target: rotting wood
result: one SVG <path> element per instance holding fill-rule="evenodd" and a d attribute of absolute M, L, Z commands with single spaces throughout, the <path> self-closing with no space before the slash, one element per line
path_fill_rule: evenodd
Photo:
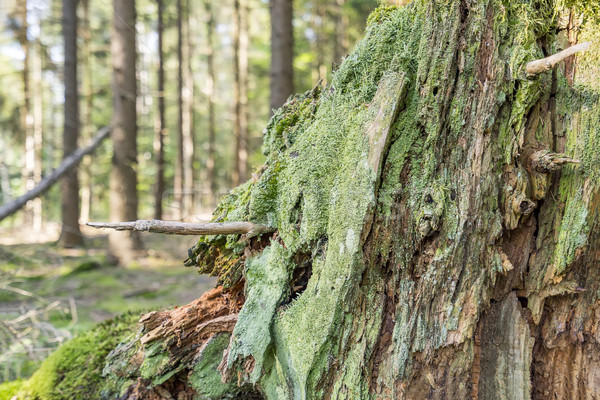
<path fill-rule="evenodd" d="M 529 75 L 536 75 L 549 70 L 553 68 L 556 64 L 565 59 L 579 52 L 587 50 L 590 46 L 592 42 L 587 42 L 581 43 L 570 47 L 558 53 L 545 58 L 529 62 L 526 66 L 526 70 Z"/>
<path fill-rule="evenodd" d="M 139 231 L 168 234 L 181 235 L 198 235 L 245 234 L 249 236 L 254 236 L 274 231 L 273 228 L 266 226 L 249 222 L 202 223 L 186 223 L 173 221 L 153 220 L 136 220 L 138 221 L 112 223 L 100 222 L 90 222 L 86 225 L 96 228 L 114 229 L 120 231 Z"/>
<path fill-rule="evenodd" d="M 104 139 L 110 135 L 111 127 L 104 127 L 99 130 L 86 147 L 78 149 L 70 155 L 47 177 L 31 190 L 25 194 L 0 207 L 0 221 L 11 215 L 20 209 L 29 201 L 42 195 L 65 174 L 79 163 L 84 156 L 90 153 L 97 148 Z"/>

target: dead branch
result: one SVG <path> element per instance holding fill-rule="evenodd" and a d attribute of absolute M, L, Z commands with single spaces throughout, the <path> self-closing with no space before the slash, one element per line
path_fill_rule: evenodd
<path fill-rule="evenodd" d="M 536 75 L 549 70 L 553 68 L 556 64 L 565 59 L 579 52 L 587 50 L 590 46 L 592 42 L 587 42 L 581 43 L 570 47 L 558 53 L 545 58 L 529 62 L 526 66 L 526 72 L 530 75 Z"/>
<path fill-rule="evenodd" d="M 548 150 L 541 150 L 532 154 L 529 159 L 531 167 L 538 172 L 543 173 L 547 173 L 550 171 L 555 171 L 561 169 L 563 165 L 568 164 L 576 164 L 580 163 L 580 160 L 571 158 L 571 157 L 565 154 L 559 153 L 553 153 Z"/>
<path fill-rule="evenodd" d="M 86 147 L 78 149 L 66 158 L 63 161 L 51 174 L 39 182 L 40 183 L 27 193 L 0 207 L 0 221 L 16 212 L 21 208 L 29 201 L 42 195 L 65 174 L 79 163 L 84 156 L 90 153 L 97 148 L 104 139 L 110 135 L 111 127 L 104 127 L 99 130 Z"/>
<path fill-rule="evenodd" d="M 153 220 L 136 220 L 138 221 L 113 223 L 95 222 L 86 223 L 87 225 L 96 228 L 103 228 L 119 230 L 141 231 L 159 233 L 181 235 L 196 235 L 245 234 L 252 236 L 273 231 L 274 229 L 266 226 L 247 222 L 204 223 L 187 223 L 171 221 Z"/>

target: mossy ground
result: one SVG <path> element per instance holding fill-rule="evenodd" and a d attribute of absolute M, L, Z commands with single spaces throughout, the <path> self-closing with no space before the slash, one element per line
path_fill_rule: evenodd
<path fill-rule="evenodd" d="M 48 400 L 63 400 L 112 398 L 119 393 L 114 393 L 110 383 L 102 377 L 102 371 L 105 365 L 105 359 L 109 352 L 128 336 L 136 331 L 139 313 L 130 312 L 103 323 L 78 335 L 64 344 L 47 358 L 30 378 L 24 382 L 16 392 L 17 399 Z"/>
<path fill-rule="evenodd" d="M 185 304 L 199 296 L 214 285 L 214 279 L 199 276 L 183 266 L 182 261 L 193 239 L 152 234 L 144 235 L 146 246 L 152 252 L 140 254 L 135 264 L 125 267 L 115 267 L 107 264 L 105 255 L 106 239 L 104 235 L 92 237 L 87 241 L 88 249 L 60 249 L 52 242 L 6 245 L 0 246 L 0 320 L 6 322 L 22 317 L 25 313 L 48 308 L 45 312 L 34 315 L 35 321 L 27 318 L 17 325 L 24 330 L 31 328 L 30 332 L 19 341 L 10 338 L 4 330 L 0 334 L 7 341 L 2 341 L 0 355 L 0 381 L 10 381 L 20 378 L 28 378 L 39 366 L 41 361 L 62 343 L 78 333 L 86 331 L 98 323 L 126 312 L 165 308 L 169 306 Z"/>

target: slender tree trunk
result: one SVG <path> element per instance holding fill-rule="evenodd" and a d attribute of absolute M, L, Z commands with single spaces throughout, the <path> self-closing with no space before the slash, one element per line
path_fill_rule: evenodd
<path fill-rule="evenodd" d="M 90 0 L 81 0 L 82 12 L 81 36 L 83 39 L 81 56 L 83 70 L 82 85 L 83 101 L 80 135 L 86 141 L 90 140 L 93 134 L 92 120 L 93 100 L 93 88 L 92 65 L 94 60 L 92 55 L 91 46 L 90 7 Z M 81 164 L 81 201 L 80 222 L 85 223 L 89 222 L 93 199 L 92 180 L 92 161 L 91 156 L 85 156 Z"/>
<path fill-rule="evenodd" d="M 240 0 L 240 42 L 239 65 L 240 71 L 239 75 L 240 81 L 240 118 L 239 122 L 240 128 L 240 146 L 237 153 L 239 162 L 238 167 L 238 172 L 240 183 L 245 182 L 248 178 L 248 153 L 250 149 L 248 144 L 249 136 L 249 129 L 248 122 L 249 118 L 248 111 L 248 85 L 249 63 L 249 25 L 250 21 L 248 15 L 249 13 L 248 0 Z"/>
<path fill-rule="evenodd" d="M 77 67 L 77 0 L 63 0 L 62 6 L 63 10 L 63 34 L 65 59 L 64 64 L 64 83 L 65 93 L 64 116 L 63 145 L 63 160 L 77 149 L 80 125 L 79 118 L 78 80 Z M 78 168 L 74 167 L 62 180 L 62 228 L 59 243 L 63 246 L 69 248 L 83 245 L 83 238 L 79 226 L 79 191 Z"/>
<path fill-rule="evenodd" d="M 41 41 L 42 33 L 42 23 L 39 19 L 39 28 L 40 32 L 35 41 L 35 47 L 32 58 L 32 79 L 33 83 L 31 92 L 33 97 L 33 149 L 34 153 L 33 176 L 34 185 L 36 185 L 42 180 L 43 160 L 43 78 L 42 51 L 42 45 Z M 42 231 L 43 223 L 42 198 L 37 198 L 32 200 L 33 216 L 33 227 L 34 231 Z"/>
<path fill-rule="evenodd" d="M 181 31 L 183 40 L 182 47 L 182 95 L 182 125 L 183 147 L 183 209 L 184 215 L 188 220 L 194 213 L 195 196 L 194 181 L 194 162 L 195 148 L 193 108 L 193 98 L 194 84 L 191 61 L 192 57 L 191 32 L 191 11 L 189 0 L 183 0 L 182 31 Z"/>
<path fill-rule="evenodd" d="M 235 163 L 233 177 L 233 185 L 237 186 L 247 179 L 248 137 L 247 89 L 248 77 L 248 25 L 247 16 L 248 12 L 247 7 L 246 0 L 234 0 L 234 80 L 235 126 L 234 130 L 235 140 Z"/>
<path fill-rule="evenodd" d="M 214 87 L 215 77 L 214 54 L 213 36 L 214 30 L 214 14 L 212 9 L 211 0 L 204 0 L 206 24 L 207 60 L 207 68 L 206 89 L 208 113 L 208 150 L 206 166 L 206 177 L 209 187 L 209 201 L 212 208 L 214 204 L 216 197 L 215 157 L 215 135 L 216 129 L 214 103 Z"/>
<path fill-rule="evenodd" d="M 185 215 L 183 207 L 184 195 L 184 132 L 184 122 L 183 120 L 184 116 L 183 93 L 184 89 L 183 68 L 183 51 L 184 41 L 183 28 L 184 10 L 182 4 L 183 0 L 177 0 L 176 4 L 177 10 L 177 35 L 178 39 L 177 46 L 177 58 L 178 62 L 177 77 L 177 105 L 178 109 L 177 130 L 177 146 L 174 179 L 174 183 L 175 219 L 183 219 Z"/>
<path fill-rule="evenodd" d="M 28 2 L 25 0 L 18 3 L 19 7 L 18 13 L 20 21 L 20 28 L 18 34 L 19 41 L 24 55 L 22 76 L 24 101 L 21 114 L 22 118 L 22 125 L 25 141 L 25 148 L 24 167 L 22 173 L 23 180 L 26 191 L 32 190 L 35 185 L 34 173 L 35 163 L 35 143 L 33 129 L 33 117 L 31 102 L 31 84 L 30 73 L 31 45 L 29 41 L 28 34 L 29 27 L 27 19 L 28 12 L 27 7 Z M 24 221 L 25 225 L 33 228 L 34 222 L 34 203 L 31 202 L 26 205 L 24 212 Z"/>
<path fill-rule="evenodd" d="M 270 0 L 271 28 L 271 59 L 270 106 L 271 110 L 275 110 L 281 106 L 293 92 L 293 60 L 294 56 L 293 47 L 293 27 L 292 23 L 293 11 L 293 0 Z"/>
<path fill-rule="evenodd" d="M 322 80 L 325 84 L 327 81 L 327 67 L 325 64 L 325 52 L 326 34 L 325 30 L 326 14 L 326 4 L 318 1 L 314 3 L 313 24 L 313 29 L 315 33 L 315 43 L 314 52 L 315 56 L 313 74 L 313 81 L 316 82 Z"/>
<path fill-rule="evenodd" d="M 136 69 L 136 43 L 135 30 L 136 12 L 134 0 L 114 0 L 113 5 L 114 9 L 112 37 L 111 42 L 111 53 L 113 65 L 113 128 L 111 136 L 113 143 L 113 155 L 110 182 L 110 201 L 111 221 L 116 222 L 137 220 L 138 199 L 136 166 L 137 162 L 137 145 L 136 136 L 137 132 L 136 111 L 137 86 Z M 109 236 L 109 250 L 115 261 L 126 264 L 132 259 L 132 250 L 140 248 L 141 244 L 138 233 L 132 232 L 111 232 Z"/>
<path fill-rule="evenodd" d="M 156 122 L 156 133 L 154 145 L 154 151 L 156 155 L 156 179 L 154 198 L 154 215 L 155 219 L 162 219 L 163 214 L 162 205 L 162 199 L 165 188 L 165 181 L 164 177 L 165 169 L 164 140 L 166 135 L 165 116 L 165 88 L 163 40 L 164 32 L 164 0 L 157 0 L 158 14 L 158 24 L 157 28 L 158 40 L 158 79 L 158 116 Z"/>

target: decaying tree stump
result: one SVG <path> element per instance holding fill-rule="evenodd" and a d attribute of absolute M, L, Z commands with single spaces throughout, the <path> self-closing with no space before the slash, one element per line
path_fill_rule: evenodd
<path fill-rule="evenodd" d="M 141 333 L 123 342 L 107 359 L 104 372 L 122 398 L 162 398 L 367 399 L 578 399 L 600 397 L 600 318 L 600 80 L 598 7 L 592 2 L 537 1 L 466 0 L 460 1 L 415 1 L 404 7 L 382 7 L 371 16 L 366 36 L 340 66 L 330 85 L 291 98 L 271 119 L 265 137 L 266 162 L 259 177 L 235 189 L 215 211 L 215 222 L 246 221 L 274 228 L 274 232 L 251 238 L 240 235 L 205 236 L 190 252 L 187 264 L 219 277 L 220 287 L 188 306 L 143 316 Z M 559 62 L 552 70 L 532 76 L 526 65 L 584 41 L 593 42 L 588 50 Z"/>

